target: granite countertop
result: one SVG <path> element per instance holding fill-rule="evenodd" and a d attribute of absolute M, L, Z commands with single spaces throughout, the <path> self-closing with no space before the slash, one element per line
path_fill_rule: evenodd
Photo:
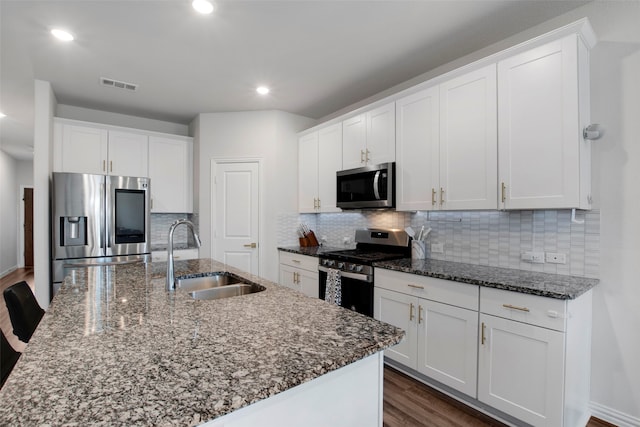
<path fill-rule="evenodd" d="M 166 262 L 76 268 L 65 280 L 9 378 L 0 392 L 0 425 L 197 425 L 276 394 L 371 355 L 399 342 L 404 335 L 402 330 L 375 320 L 210 260 L 201 259 L 175 262 L 176 275 L 215 271 L 230 271 L 267 287 L 264 292 L 212 301 L 194 300 L 184 291 L 166 292 L 165 287 Z"/>
<path fill-rule="evenodd" d="M 374 263 L 374 267 L 466 283 L 518 292 L 559 299 L 574 299 L 591 289 L 599 283 L 598 279 L 535 272 L 520 270 L 443 261 L 430 259 L 416 260 L 406 258 L 399 260 Z"/>
<path fill-rule="evenodd" d="M 293 253 L 310 256 L 318 257 L 327 252 L 330 252 L 344 250 L 347 248 L 342 248 L 327 246 L 308 247 L 292 246 L 287 247 L 278 247 L 278 250 Z"/>
<path fill-rule="evenodd" d="M 599 279 L 527 271 L 523 270 L 477 265 L 429 259 L 421 260 L 405 259 L 373 263 L 374 267 L 443 279 L 541 296 L 558 299 L 574 299 L 591 289 L 599 283 Z M 278 247 L 279 250 L 313 256 L 319 256 L 323 253 L 343 249 L 332 247 L 321 247 L 309 248 L 293 246 L 289 247 Z"/>

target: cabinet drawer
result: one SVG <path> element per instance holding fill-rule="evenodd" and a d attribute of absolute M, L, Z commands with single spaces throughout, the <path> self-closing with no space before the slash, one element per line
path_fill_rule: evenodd
<path fill-rule="evenodd" d="M 424 276 L 382 269 L 376 268 L 374 277 L 375 282 L 375 286 L 386 289 L 416 296 L 426 299 L 456 306 L 476 311 L 478 310 L 479 286 L 467 284 Z"/>
<path fill-rule="evenodd" d="M 310 256 L 301 255 L 283 251 L 280 251 L 280 264 L 283 264 L 302 269 L 310 271 L 317 271 L 318 267 L 318 258 Z"/>
<path fill-rule="evenodd" d="M 503 290 L 483 287 L 480 291 L 480 312 L 504 318 L 560 331 L 565 331 L 566 307 L 566 302 L 562 300 Z"/>

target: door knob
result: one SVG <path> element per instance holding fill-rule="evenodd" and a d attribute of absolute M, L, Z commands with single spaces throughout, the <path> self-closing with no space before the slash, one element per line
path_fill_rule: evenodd
<path fill-rule="evenodd" d="M 257 243 L 250 243 L 252 244 L 247 244 L 243 245 L 244 247 L 249 248 L 257 248 Z"/>

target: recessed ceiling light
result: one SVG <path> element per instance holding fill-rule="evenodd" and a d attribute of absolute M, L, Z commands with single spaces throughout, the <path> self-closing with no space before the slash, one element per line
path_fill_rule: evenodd
<path fill-rule="evenodd" d="M 264 86 L 260 86 L 256 88 L 256 90 L 259 94 L 264 95 L 268 94 L 270 91 L 271 90 L 267 87 Z"/>
<path fill-rule="evenodd" d="M 6 114 L 5 114 L 1 112 L 0 113 L 0 118 L 2 118 L 6 117 Z"/>
<path fill-rule="evenodd" d="M 51 29 L 51 34 L 60 40 L 65 41 L 72 41 L 74 40 L 74 36 L 70 33 L 64 30 L 60 29 Z"/>
<path fill-rule="evenodd" d="M 192 5 L 193 8 L 198 12 L 202 14 L 209 14 L 213 12 L 214 8 L 213 4 L 210 1 L 206 0 L 193 0 Z"/>

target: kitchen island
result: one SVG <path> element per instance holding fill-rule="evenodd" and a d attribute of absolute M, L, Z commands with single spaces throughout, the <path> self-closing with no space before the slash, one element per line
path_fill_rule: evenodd
<path fill-rule="evenodd" d="M 176 276 L 210 271 L 229 271 L 265 287 L 263 292 L 216 300 L 194 300 L 184 291 L 166 292 L 165 287 L 166 262 L 156 263 L 87 267 L 74 270 L 66 279 L 0 394 L 0 425 L 196 425 L 207 423 L 213 426 L 249 425 L 258 418 L 261 425 L 287 425 L 287 418 L 298 425 L 322 425 L 329 421 L 334 425 L 382 425 L 382 350 L 399 342 L 404 334 L 402 330 L 291 290 L 208 259 L 175 262 Z"/>

